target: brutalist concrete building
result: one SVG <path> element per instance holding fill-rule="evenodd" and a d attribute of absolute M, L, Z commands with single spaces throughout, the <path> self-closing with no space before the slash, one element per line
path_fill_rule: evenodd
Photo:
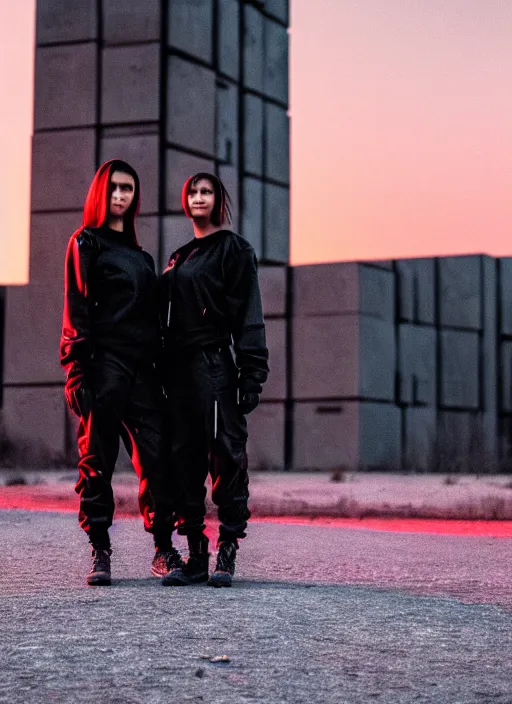
<path fill-rule="evenodd" d="M 38 0 L 30 285 L 5 291 L 2 432 L 19 463 L 66 463 L 74 446 L 74 427 L 63 400 L 63 374 L 58 361 L 63 285 L 63 259 L 68 238 L 79 225 L 85 193 L 98 164 L 115 156 L 133 163 L 141 175 L 143 196 L 138 235 L 161 268 L 174 248 L 190 237 L 190 225 L 181 211 L 180 190 L 184 179 L 197 170 L 215 170 L 225 181 L 235 200 L 235 226 L 254 246 L 260 260 L 260 276 L 272 370 L 258 409 L 249 417 L 251 466 L 274 469 L 323 470 L 363 468 L 480 471 L 504 466 L 512 424 L 512 260 L 472 256 L 289 267 L 288 1 L 284 0 L 124 0 Z"/>
<path fill-rule="evenodd" d="M 235 228 L 252 242 L 262 263 L 286 264 L 289 254 L 288 0 L 244 1 L 235 0 L 38 0 L 33 156 L 30 285 L 6 290 L 3 379 L 3 437 L 14 443 L 23 462 L 23 447 L 30 461 L 63 459 L 74 443 L 74 428 L 63 403 L 63 375 L 58 360 L 63 288 L 63 259 L 68 238 L 80 224 L 84 198 L 95 169 L 105 160 L 116 156 L 132 163 L 142 178 L 142 204 L 138 233 L 141 243 L 152 253 L 160 269 L 174 248 L 190 238 L 190 224 L 182 214 L 180 194 L 184 179 L 198 170 L 216 171 L 226 183 L 235 203 Z M 279 340 L 275 355 L 284 354 L 284 320 L 269 322 Z M 284 403 L 285 392 L 275 375 L 269 393 Z"/>

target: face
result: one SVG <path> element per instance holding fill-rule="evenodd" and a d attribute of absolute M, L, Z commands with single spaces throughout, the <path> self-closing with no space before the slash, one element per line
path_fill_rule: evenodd
<path fill-rule="evenodd" d="M 188 205 L 192 218 L 204 218 L 210 220 L 215 204 L 215 196 L 212 184 L 208 179 L 202 179 L 191 186 L 188 195 Z"/>
<path fill-rule="evenodd" d="M 110 215 L 119 218 L 123 217 L 129 209 L 133 201 L 135 194 L 135 180 L 131 175 L 118 171 L 114 171 L 111 176 L 110 183 Z"/>

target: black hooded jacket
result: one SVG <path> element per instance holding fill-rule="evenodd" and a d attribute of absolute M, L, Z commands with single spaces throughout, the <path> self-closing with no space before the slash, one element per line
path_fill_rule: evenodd
<path fill-rule="evenodd" d="M 257 261 L 253 248 L 244 238 L 228 230 L 222 230 L 202 238 L 195 238 L 172 254 L 161 280 L 161 315 L 165 331 L 164 357 L 168 358 L 177 350 L 185 351 L 200 347 L 233 345 L 242 382 L 246 388 L 260 389 L 268 374 L 268 351 L 266 345 L 264 321 L 257 272 Z"/>
<path fill-rule="evenodd" d="M 100 167 L 90 188 L 84 211 L 84 226 L 74 233 L 68 245 L 65 266 L 65 287 L 63 321 L 60 349 L 60 360 L 69 377 L 84 376 L 93 355 L 104 350 L 114 352 L 127 363 L 152 362 L 155 358 L 159 340 L 158 287 L 153 258 L 138 245 L 135 234 L 134 221 L 139 205 L 140 190 L 137 179 L 133 206 L 125 217 L 125 231 L 121 233 L 110 229 L 105 224 L 108 205 L 110 175 L 121 162 L 111 161 Z"/>

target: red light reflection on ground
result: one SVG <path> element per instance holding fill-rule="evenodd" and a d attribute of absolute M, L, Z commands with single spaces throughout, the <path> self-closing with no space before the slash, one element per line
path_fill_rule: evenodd
<path fill-rule="evenodd" d="M 440 535 L 456 535 L 469 537 L 474 536 L 500 538 L 512 538 L 512 521 L 454 520 L 403 518 L 340 518 L 322 517 L 312 518 L 297 516 L 288 516 L 282 517 L 270 516 L 268 517 L 256 517 L 250 522 L 259 522 L 340 528 L 348 529 L 416 533 L 428 533 Z M 78 497 L 68 494 L 52 495 L 51 491 L 46 493 L 42 486 L 37 493 L 26 493 L 26 487 L 0 487 L 0 509 L 78 513 Z M 117 506 L 115 518 L 140 518 L 132 511 L 123 510 L 123 506 Z M 212 531 L 212 525 L 216 521 L 208 521 L 208 528 Z"/>

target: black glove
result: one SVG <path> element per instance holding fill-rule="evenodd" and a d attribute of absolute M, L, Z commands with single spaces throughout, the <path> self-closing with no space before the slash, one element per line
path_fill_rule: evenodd
<path fill-rule="evenodd" d="M 246 415 L 253 411 L 257 407 L 259 403 L 259 394 L 253 392 L 249 392 L 244 394 L 240 397 L 238 407 L 241 414 Z"/>
<path fill-rule="evenodd" d="M 82 417 L 86 412 L 86 407 L 90 407 L 90 402 L 88 386 L 85 380 L 84 375 L 81 371 L 73 370 L 73 371 L 68 378 L 65 385 L 65 394 L 66 400 L 71 411 L 78 417 Z"/>
<path fill-rule="evenodd" d="M 244 415 L 251 413 L 259 404 L 259 395 L 262 391 L 262 387 L 260 383 L 250 378 L 241 378 L 239 384 L 239 396 L 238 407 L 240 412 Z"/>

